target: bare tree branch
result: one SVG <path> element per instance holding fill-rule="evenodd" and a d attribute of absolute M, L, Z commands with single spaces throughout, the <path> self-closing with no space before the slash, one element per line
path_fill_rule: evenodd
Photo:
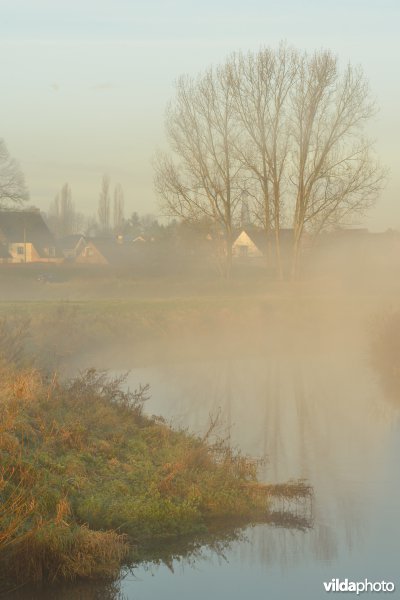
<path fill-rule="evenodd" d="M 8 207 L 11 204 L 20 204 L 25 201 L 28 200 L 29 196 L 26 186 L 24 176 L 17 162 L 9 154 L 4 140 L 0 139 L 0 208 Z"/>

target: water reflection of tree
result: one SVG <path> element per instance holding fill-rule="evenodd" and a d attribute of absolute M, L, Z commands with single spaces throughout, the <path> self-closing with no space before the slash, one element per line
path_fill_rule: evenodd
<path fill-rule="evenodd" d="M 231 444 L 254 456 L 268 455 L 268 464 L 260 474 L 267 481 L 284 481 L 291 477 L 309 479 L 316 489 L 315 526 L 308 547 L 308 552 L 317 559 L 332 560 L 344 547 L 351 549 L 362 540 L 367 500 L 365 484 L 372 478 L 379 453 L 385 446 L 377 441 L 386 436 L 387 424 L 376 417 L 374 389 L 370 374 L 362 364 L 353 362 L 345 355 L 308 353 L 295 348 L 291 352 L 279 349 L 266 356 L 236 358 L 228 355 L 225 360 L 170 365 L 163 370 L 162 389 L 166 390 L 167 413 L 180 415 L 180 423 L 200 433 L 207 428 L 208 414 L 220 411 L 225 430 L 229 430 Z"/>
<path fill-rule="evenodd" d="M 269 454 L 274 478 L 285 477 L 290 468 L 294 476 L 308 478 L 316 488 L 315 528 L 309 539 L 308 552 L 319 560 L 330 561 L 337 557 L 343 546 L 350 550 L 362 541 L 365 516 L 363 510 L 367 484 L 373 475 L 374 460 L 368 461 L 367 456 L 373 457 L 375 449 L 371 447 L 369 434 L 376 435 L 376 421 L 368 415 L 371 405 L 360 383 L 365 381 L 365 374 L 357 368 L 352 372 L 336 359 L 332 365 L 312 357 L 300 358 L 296 355 L 293 359 L 287 356 L 282 359 L 285 365 L 285 381 L 281 380 L 277 368 L 271 374 L 281 381 L 277 386 L 286 390 L 284 407 L 276 407 L 273 402 L 266 402 L 265 415 L 264 449 Z M 275 435 L 279 440 L 282 447 L 282 429 L 284 433 L 286 452 L 278 453 Z M 281 420 L 279 431 L 275 426 L 277 409 Z M 349 480 L 349 475 L 357 481 Z M 344 450 L 347 445 L 348 453 Z"/>

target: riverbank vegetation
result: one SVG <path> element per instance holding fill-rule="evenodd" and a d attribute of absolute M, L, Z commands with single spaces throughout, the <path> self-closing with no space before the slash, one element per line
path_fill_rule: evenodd
<path fill-rule="evenodd" d="M 385 390 L 387 397 L 399 404 L 400 398 L 400 310 L 394 309 L 383 313 L 373 321 L 371 328 L 371 335 L 370 354 L 372 365 L 375 369 Z"/>
<path fill-rule="evenodd" d="M 113 577 L 133 549 L 148 541 L 205 531 L 210 523 L 218 519 L 236 518 L 249 519 L 261 518 L 267 511 L 267 490 L 256 483 L 256 464 L 219 442 L 211 442 L 210 436 L 200 438 L 183 431 L 174 431 L 160 419 L 146 417 L 142 410 L 149 390 L 145 386 L 133 392 L 123 390 L 121 379 L 110 379 L 104 374 L 92 370 L 64 383 L 33 369 L 19 370 L 2 364 L 0 393 L 0 454 L 1 458 L 0 487 L 0 553 L 1 577 L 15 582 L 68 580 L 84 577 Z"/>
<path fill-rule="evenodd" d="M 209 334 L 216 336 L 212 351 L 218 352 L 217 337 L 221 340 L 221 353 L 229 336 L 230 348 L 238 347 L 243 353 L 243 341 L 249 336 L 248 351 L 258 352 L 255 324 L 258 329 L 260 344 L 266 337 L 260 323 L 278 323 L 281 317 L 287 322 L 291 300 L 289 292 L 280 306 L 270 297 L 258 296 L 249 304 L 247 296 L 224 297 L 107 300 L 95 302 L 36 302 L 0 303 L 0 579 L 18 583 L 83 579 L 114 578 L 124 562 L 154 555 L 154 548 L 170 540 L 205 536 L 223 523 L 240 524 L 261 520 L 274 524 L 299 527 L 299 523 L 287 522 L 287 515 L 274 509 L 271 498 L 281 496 L 281 491 L 258 483 L 256 477 L 257 465 L 216 439 L 213 430 L 200 437 L 170 427 L 160 418 L 146 416 L 144 411 L 149 391 L 146 386 L 130 393 L 121 378 L 111 379 L 104 372 L 88 369 L 78 376 L 67 376 L 65 366 L 71 366 L 70 373 L 103 357 L 103 364 L 113 365 L 112 356 L 120 348 L 116 362 L 121 364 L 122 354 L 129 356 L 130 365 L 146 361 L 146 347 L 151 361 L 157 360 L 156 349 L 163 341 L 171 356 L 171 340 L 180 341 L 186 357 L 196 348 L 209 348 Z M 293 483 L 288 496 L 309 499 L 311 492 L 309 486 Z"/>
<path fill-rule="evenodd" d="M 366 314 L 373 311 L 380 300 L 369 296 L 348 296 L 333 288 L 329 290 L 310 286 L 278 285 L 272 290 L 260 292 L 250 286 L 232 284 L 232 289 L 217 294 L 215 290 L 206 290 L 200 286 L 199 290 L 175 289 L 176 296 L 151 295 L 152 290 L 148 287 L 134 297 L 60 300 L 51 300 L 0 302 L 0 327 L 12 332 L 18 329 L 21 334 L 18 338 L 19 350 L 24 365 L 35 364 L 40 370 L 59 371 L 70 374 L 79 369 L 94 366 L 109 369 L 127 369 L 161 363 L 167 360 L 199 360 L 212 349 L 214 357 L 226 358 L 227 347 L 232 355 L 276 353 L 278 346 L 289 352 L 296 345 L 323 343 L 332 346 L 337 337 L 347 330 L 342 323 L 360 323 L 360 301 Z M 8 353 L 8 342 L 5 346 Z"/>

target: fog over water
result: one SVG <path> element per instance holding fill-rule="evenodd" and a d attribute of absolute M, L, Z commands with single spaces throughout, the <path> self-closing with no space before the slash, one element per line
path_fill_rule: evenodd
<path fill-rule="evenodd" d="M 150 578 L 148 571 L 140 569 L 134 584 L 126 580 L 122 588 L 133 592 L 140 589 L 140 597 L 151 598 L 158 591 L 166 598 L 181 597 L 191 588 L 191 597 L 200 598 L 219 585 L 220 597 L 242 598 L 245 590 L 254 597 L 267 592 L 271 598 L 322 598 L 322 582 L 334 577 L 364 578 L 393 580 L 397 573 L 400 529 L 397 518 L 400 495 L 400 480 L 394 453 L 400 447 L 400 434 L 397 415 L 386 407 L 382 394 L 364 360 L 345 353 L 300 357 L 251 358 L 187 365 L 182 364 L 132 371 L 130 381 L 152 381 L 153 397 L 147 408 L 170 419 L 176 424 L 197 432 L 204 431 L 209 413 L 219 412 L 224 423 L 229 426 L 231 443 L 253 456 L 266 456 L 268 460 L 260 475 L 264 481 L 283 481 L 289 478 L 306 478 L 314 486 L 313 526 L 310 531 L 296 531 L 261 525 L 247 530 L 247 541 L 235 543 L 222 561 L 211 553 L 194 565 L 178 568 L 174 576 L 164 567 L 152 569 Z"/>
<path fill-rule="evenodd" d="M 397 260 L 389 264 L 368 273 L 350 262 L 340 278 L 320 276 L 300 283 L 273 284 L 260 288 L 235 283 L 221 285 L 220 292 L 201 290 L 197 296 L 192 290 L 183 300 L 176 283 L 158 283 L 157 294 L 152 289 L 152 305 L 137 283 L 133 295 L 124 301 L 108 300 L 101 295 L 99 281 L 71 293 L 71 303 L 89 293 L 82 305 L 91 307 L 84 319 L 94 319 L 105 340 L 90 346 L 83 344 L 91 326 L 78 319 L 80 312 L 60 312 L 60 324 L 54 323 L 56 338 L 66 343 L 70 334 L 78 351 L 68 353 L 69 373 L 93 366 L 117 375 L 128 372 L 126 383 L 131 389 L 150 383 L 150 396 L 145 405 L 146 414 L 162 416 L 171 426 L 204 436 L 211 419 L 219 418 L 215 434 L 225 439 L 228 444 L 256 460 L 261 459 L 258 479 L 269 484 L 304 478 L 313 488 L 312 504 L 294 505 L 276 500 L 275 510 L 292 512 L 292 521 L 250 524 L 228 542 L 221 532 L 221 544 L 200 537 L 194 551 L 187 540 L 154 551 L 154 558 L 122 570 L 120 580 L 111 587 L 96 582 L 57 589 L 59 599 L 152 599 L 257 598 L 315 600 L 326 597 L 323 584 L 333 578 L 393 582 L 398 586 L 398 561 L 400 554 L 400 473 L 397 465 L 400 448 L 400 404 L 388 396 L 371 361 L 371 338 L 375 321 L 398 305 Z M 49 286 L 53 303 L 57 294 L 65 294 L 66 282 Z M 20 598 L 53 598 L 51 589 L 38 594 L 30 590 Z M 140 324 L 118 319 L 127 305 Z M 90 315 L 102 305 L 102 317 Z"/>
<path fill-rule="evenodd" d="M 266 464 L 260 468 L 260 478 L 267 482 L 280 482 L 292 478 L 305 478 L 312 484 L 315 493 L 312 511 L 312 527 L 303 531 L 259 525 L 246 529 L 246 539 L 232 544 L 222 558 L 211 550 L 192 562 L 178 559 L 169 566 L 140 567 L 122 581 L 122 589 L 131 597 L 149 598 L 206 597 L 242 598 L 246 594 L 255 598 L 267 593 L 270 598 L 324 598 L 323 582 L 335 577 L 343 578 L 396 581 L 400 546 L 400 525 L 397 517 L 400 498 L 400 480 L 396 457 L 400 444 L 399 413 L 385 398 L 376 375 L 370 368 L 367 343 L 368 321 L 361 313 L 351 326 L 347 322 L 322 334 L 318 327 L 308 328 L 308 335 L 295 330 L 289 333 L 284 323 L 276 324 L 262 353 L 253 355 L 245 338 L 242 357 L 230 344 L 226 348 L 226 358 L 221 359 L 221 348 L 211 340 L 201 346 L 203 355 L 200 360 L 165 360 L 162 364 L 132 369 L 128 381 L 134 387 L 138 381 L 151 383 L 152 395 L 146 406 L 148 412 L 163 416 L 174 425 L 201 434 L 207 429 L 210 415 L 220 415 L 220 432 L 232 445 L 255 458 L 266 457 Z M 219 357 L 212 357 L 217 346 Z"/>

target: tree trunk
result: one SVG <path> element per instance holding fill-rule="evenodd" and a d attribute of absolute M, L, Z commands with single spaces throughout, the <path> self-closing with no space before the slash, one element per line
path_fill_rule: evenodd
<path fill-rule="evenodd" d="M 276 271 L 277 277 L 279 281 L 282 281 L 284 277 L 283 276 L 282 259 L 281 255 L 280 236 L 280 232 L 279 228 L 275 228 L 275 251 L 276 267 Z"/>
<path fill-rule="evenodd" d="M 229 229 L 227 232 L 227 238 L 226 259 L 226 265 L 225 276 L 227 280 L 230 280 L 231 276 L 232 266 L 232 233 Z"/>
<path fill-rule="evenodd" d="M 301 244 L 302 231 L 300 231 L 295 229 L 292 255 L 291 272 L 291 279 L 295 281 L 298 277 L 299 269 L 300 242 Z"/>

